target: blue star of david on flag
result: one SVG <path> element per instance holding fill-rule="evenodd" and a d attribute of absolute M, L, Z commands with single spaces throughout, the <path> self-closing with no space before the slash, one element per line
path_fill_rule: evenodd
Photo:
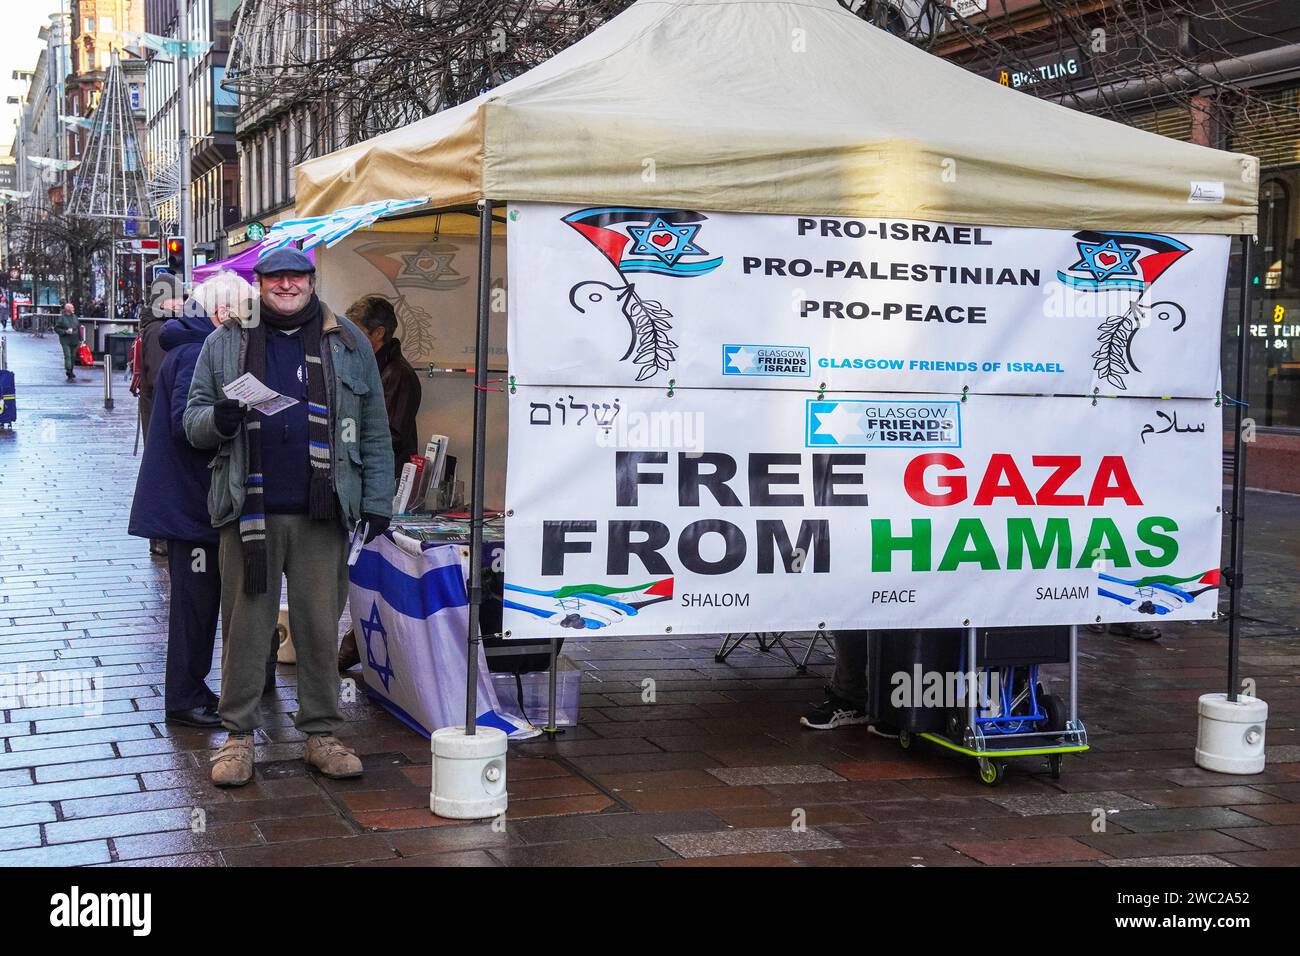
<path fill-rule="evenodd" d="M 1090 272 L 1095 279 L 1099 281 L 1118 275 L 1138 275 L 1134 263 L 1141 250 L 1122 248 L 1115 239 L 1110 239 L 1098 245 L 1079 241 L 1078 246 L 1081 258 L 1071 269 Z"/>
<path fill-rule="evenodd" d="M 631 251 L 631 255 L 646 254 L 654 255 L 669 265 L 675 265 L 682 256 L 690 254 L 708 254 L 706 250 L 695 244 L 693 240 L 700 228 L 700 223 L 670 224 L 660 215 L 648 226 L 628 226 L 628 232 L 634 241 L 634 246 Z"/>
<path fill-rule="evenodd" d="M 379 616 L 377 602 L 372 602 L 372 607 L 369 617 L 361 622 L 361 626 L 366 646 L 367 665 L 377 674 L 387 691 L 394 675 L 389 656 L 386 631 Z M 384 658 L 381 665 L 375 654 L 375 640 L 382 640 Z"/>

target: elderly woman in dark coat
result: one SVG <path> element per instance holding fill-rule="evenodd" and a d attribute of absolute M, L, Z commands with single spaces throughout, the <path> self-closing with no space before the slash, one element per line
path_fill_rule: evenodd
<path fill-rule="evenodd" d="M 158 333 L 158 342 L 165 355 L 160 364 L 153 392 L 153 407 L 129 522 L 128 533 L 139 537 L 166 539 L 171 592 L 165 686 L 165 710 L 168 723 L 215 729 L 221 722 L 216 710 L 217 696 L 205 683 L 212 661 L 221 594 L 216 530 L 211 525 L 207 504 L 210 454 L 191 447 L 186 440 L 182 419 L 195 366 L 205 338 L 226 318 L 248 316 L 254 294 L 248 283 L 233 273 L 221 273 L 198 286 L 180 316 L 164 322 Z"/>

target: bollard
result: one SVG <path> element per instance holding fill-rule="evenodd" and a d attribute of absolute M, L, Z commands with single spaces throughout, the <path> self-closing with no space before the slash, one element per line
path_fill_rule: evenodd
<path fill-rule="evenodd" d="M 110 352 L 105 352 L 103 361 L 104 377 L 104 407 L 107 409 L 113 409 L 112 384 L 112 356 Z"/>

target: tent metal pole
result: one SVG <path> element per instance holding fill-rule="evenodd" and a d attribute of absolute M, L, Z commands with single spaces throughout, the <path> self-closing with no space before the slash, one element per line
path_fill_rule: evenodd
<path fill-rule="evenodd" d="M 476 734 L 478 658 L 481 641 L 479 612 L 482 601 L 482 554 L 485 469 L 487 374 L 491 285 L 492 200 L 483 199 L 478 202 L 479 226 L 479 263 L 476 341 L 474 378 L 475 386 L 473 430 L 473 482 L 471 514 L 469 613 L 465 732 L 468 737 Z"/>
<path fill-rule="evenodd" d="M 1249 382 L 1249 345 L 1248 312 L 1250 296 L 1252 236 L 1243 236 L 1239 293 L 1239 319 L 1235 416 L 1234 455 L 1230 533 L 1229 603 L 1228 642 L 1228 701 L 1236 702 L 1239 683 L 1238 666 L 1242 588 L 1244 584 L 1244 534 L 1246 475 L 1246 443 L 1244 437 L 1244 424 Z"/>

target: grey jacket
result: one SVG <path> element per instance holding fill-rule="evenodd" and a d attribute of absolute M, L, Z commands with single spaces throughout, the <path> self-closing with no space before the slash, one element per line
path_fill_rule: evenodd
<path fill-rule="evenodd" d="M 322 348 L 331 423 L 331 450 L 333 479 L 345 526 L 350 527 L 365 513 L 391 518 L 394 489 L 393 453 L 382 385 L 373 352 L 364 336 L 348 319 L 336 316 L 323 302 Z M 208 506 L 213 526 L 219 527 L 237 519 L 242 509 L 248 459 L 246 430 L 241 426 L 233 437 L 221 434 L 214 425 L 213 404 L 224 396 L 223 387 L 244 373 L 248 333 L 232 318 L 207 337 L 198 358 L 183 418 L 186 437 L 195 448 L 215 450 Z"/>

